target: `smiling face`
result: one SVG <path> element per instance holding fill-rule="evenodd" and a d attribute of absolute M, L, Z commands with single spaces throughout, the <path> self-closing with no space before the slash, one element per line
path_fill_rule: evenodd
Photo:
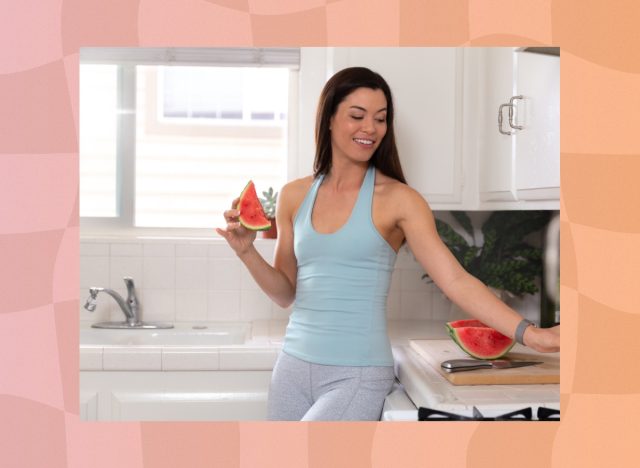
<path fill-rule="evenodd" d="M 383 91 L 379 89 L 357 88 L 341 101 L 330 121 L 331 141 L 333 158 L 346 158 L 353 161 L 362 162 L 368 161 L 380 144 L 387 131 L 387 102 Z"/>

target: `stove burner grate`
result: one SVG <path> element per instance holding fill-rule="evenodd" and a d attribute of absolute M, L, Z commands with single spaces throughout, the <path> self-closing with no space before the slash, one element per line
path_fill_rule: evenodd
<path fill-rule="evenodd" d="M 533 414 L 532 408 L 528 407 L 501 415 L 493 417 L 484 416 L 474 405 L 472 416 L 466 416 L 458 414 L 446 412 L 424 407 L 418 408 L 418 420 L 421 421 L 531 421 Z M 559 421 L 560 412 L 558 410 L 542 407 L 538 407 L 536 412 L 537 420 L 542 421 Z"/>

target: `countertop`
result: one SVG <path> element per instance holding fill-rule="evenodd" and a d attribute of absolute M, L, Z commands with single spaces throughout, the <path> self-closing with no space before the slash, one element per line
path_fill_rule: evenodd
<path fill-rule="evenodd" d="M 138 346 L 122 345 L 105 345 L 80 343 L 80 371 L 204 371 L 227 370 L 272 370 L 283 342 L 287 320 L 276 321 L 258 321 L 252 322 L 249 336 L 243 344 L 233 345 Z M 393 347 L 409 345 L 409 339 L 434 339 L 446 337 L 445 321 L 423 320 L 390 320 L 388 324 L 388 334 Z M 88 323 L 80 327 L 90 327 Z"/>
<path fill-rule="evenodd" d="M 477 407 L 486 415 L 502 414 L 511 411 L 515 411 L 527 406 L 535 407 L 542 406 L 555 409 L 560 409 L 559 384 L 531 385 L 487 385 L 457 386 L 450 383 L 435 369 L 407 345 L 399 345 L 393 347 L 396 374 L 405 391 L 416 407 L 426 407 L 454 413 L 470 413 L 473 406 Z M 519 352 L 525 349 L 517 349 L 522 345 L 516 345 L 513 349 Z"/>
<path fill-rule="evenodd" d="M 442 339 L 447 337 L 444 321 L 422 320 L 388 321 L 388 331 L 394 356 L 396 376 L 414 405 L 454 412 L 465 412 L 476 406 L 486 414 L 497 408 L 503 412 L 520 409 L 524 406 L 543 406 L 559 410 L 559 384 L 537 385 L 493 385 L 455 386 L 450 383 L 409 347 L 409 339 Z M 271 371 L 281 349 L 287 320 L 253 322 L 247 339 L 243 344 L 233 345 L 144 346 L 80 344 L 80 371 Z"/>

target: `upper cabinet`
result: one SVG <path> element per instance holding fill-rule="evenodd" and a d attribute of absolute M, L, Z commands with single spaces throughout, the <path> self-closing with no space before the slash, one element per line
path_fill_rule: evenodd
<path fill-rule="evenodd" d="M 559 57 L 511 48 L 347 48 L 326 48 L 325 60 L 328 76 L 341 69 L 352 66 L 365 66 L 380 73 L 388 82 L 392 90 L 396 110 L 395 125 L 397 143 L 404 172 L 409 184 L 423 195 L 434 210 L 553 209 L 559 209 Z"/>
<path fill-rule="evenodd" d="M 475 98 L 479 103 L 477 108 L 480 131 L 475 137 L 478 144 L 478 169 L 480 206 L 490 207 L 501 201 L 506 209 L 521 204 L 524 209 L 537 208 L 559 209 L 560 164 L 559 137 L 559 55 L 553 55 L 553 49 L 535 49 L 489 48 L 470 50 L 468 64 L 476 70 L 479 84 L 470 92 L 480 93 Z"/>
<path fill-rule="evenodd" d="M 365 66 L 381 74 L 390 85 L 394 99 L 396 140 L 404 173 L 408 183 L 425 197 L 434 209 L 456 209 L 462 202 L 463 169 L 462 154 L 462 87 L 463 49 L 447 48 L 408 48 L 335 48 L 333 58 L 333 72 L 351 66 Z"/>

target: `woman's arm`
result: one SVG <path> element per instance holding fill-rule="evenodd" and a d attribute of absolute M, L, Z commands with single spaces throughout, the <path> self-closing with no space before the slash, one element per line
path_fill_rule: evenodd
<path fill-rule="evenodd" d="M 398 226 L 402 229 L 411 250 L 426 272 L 447 296 L 451 300 L 466 312 L 489 326 L 510 337 L 514 337 L 516 329 L 522 318 L 517 312 L 502 302 L 479 280 L 465 271 L 438 235 L 433 215 L 428 205 L 422 196 L 408 186 L 399 186 L 396 196 L 400 197 L 394 205 L 399 207 Z M 542 352 L 559 351 L 559 327 L 548 329 L 540 329 L 528 327 L 523 336 L 525 345 Z"/>
<path fill-rule="evenodd" d="M 215 229 L 219 234 L 224 237 L 240 259 L 245 265 L 260 288 L 276 303 L 282 307 L 287 307 L 292 303 L 295 297 L 295 288 L 297 272 L 297 265 L 293 248 L 293 233 L 292 216 L 296 201 L 292 199 L 290 184 L 286 184 L 281 190 L 276 209 L 276 220 L 278 227 L 278 236 L 274 256 L 274 265 L 272 266 L 259 254 L 253 243 L 256 237 L 256 233 L 245 228 L 238 222 L 237 199 L 233 201 L 231 210 L 224 212 L 227 223 L 227 229 Z"/>

